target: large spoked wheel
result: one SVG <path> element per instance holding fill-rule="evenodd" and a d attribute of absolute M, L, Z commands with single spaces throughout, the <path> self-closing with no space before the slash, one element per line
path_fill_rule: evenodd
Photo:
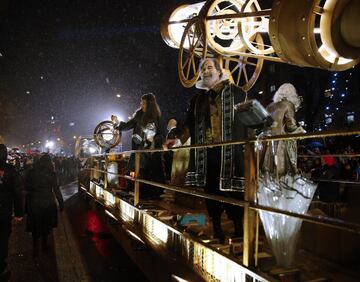
<path fill-rule="evenodd" d="M 183 86 L 189 88 L 194 86 L 200 75 L 200 70 L 199 65 L 201 60 L 206 58 L 207 50 L 206 37 L 204 23 L 199 17 L 195 17 L 190 20 L 185 28 L 181 41 L 179 50 L 178 63 L 178 71 L 180 80 Z"/>
<path fill-rule="evenodd" d="M 257 38 L 264 35 L 268 34 L 269 18 L 271 14 L 264 16 L 242 18 L 238 23 L 239 36 L 246 46 L 247 49 L 255 54 L 268 55 L 274 53 L 274 49 L 271 45 L 270 39 L 265 41 L 268 41 L 264 43 L 260 47 Z M 242 13 L 251 12 L 260 12 L 261 10 L 258 0 L 247 0 L 242 7 Z"/>
<path fill-rule="evenodd" d="M 103 121 L 96 126 L 94 130 L 94 139 L 97 145 L 98 145 L 103 148 L 112 148 L 116 146 L 120 143 L 121 139 L 121 132 L 115 129 L 114 130 L 114 125 L 112 121 Z"/>
<path fill-rule="evenodd" d="M 260 58 L 254 58 L 243 56 L 233 56 L 229 57 L 223 57 L 223 68 L 227 70 L 231 76 L 235 84 L 242 88 L 246 92 L 250 90 L 254 85 L 259 77 L 263 64 L 264 59 Z M 262 37 L 257 35 L 257 41 L 260 49 L 263 44 Z"/>
<path fill-rule="evenodd" d="M 209 48 L 213 50 L 219 54 L 230 54 L 241 51 L 245 51 L 245 46 L 241 39 L 239 35 L 238 27 L 238 23 L 239 19 L 233 18 L 227 18 L 226 15 L 232 15 L 239 14 L 241 11 L 245 0 L 217 0 L 213 1 L 208 1 L 209 4 L 205 4 L 203 8 L 206 12 L 207 17 L 215 16 L 219 16 L 222 18 L 214 19 L 206 19 L 206 29 L 207 37 Z"/>

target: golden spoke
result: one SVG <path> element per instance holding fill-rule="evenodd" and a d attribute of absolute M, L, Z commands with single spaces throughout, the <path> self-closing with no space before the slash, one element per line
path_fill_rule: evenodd
<path fill-rule="evenodd" d="M 235 84 L 239 85 L 241 78 L 242 70 L 240 67 L 237 78 L 237 83 Z"/>
<path fill-rule="evenodd" d="M 191 66 L 191 61 L 189 61 L 186 75 L 186 79 L 189 79 L 190 70 Z"/>
<path fill-rule="evenodd" d="M 256 68 L 257 64 L 258 63 L 255 63 L 247 61 L 246 65 L 247 64 L 248 65 L 255 66 Z"/>
<path fill-rule="evenodd" d="M 188 56 L 183 64 L 182 70 L 184 71 L 184 69 L 189 60 L 189 56 Z"/>
<path fill-rule="evenodd" d="M 188 32 L 187 35 L 188 41 L 188 45 L 190 49 L 191 43 L 190 32 Z"/>
<path fill-rule="evenodd" d="M 194 55 L 192 59 L 192 64 L 194 75 L 197 73 L 196 64 L 195 65 L 195 60 Z"/>
<path fill-rule="evenodd" d="M 247 84 L 249 80 L 248 81 L 248 76 L 246 70 L 246 65 L 243 65 L 244 75 L 246 82 Z"/>
<path fill-rule="evenodd" d="M 238 69 L 239 69 L 239 64 L 237 64 L 235 68 L 234 66 L 234 69 L 230 72 L 233 73 Z"/>

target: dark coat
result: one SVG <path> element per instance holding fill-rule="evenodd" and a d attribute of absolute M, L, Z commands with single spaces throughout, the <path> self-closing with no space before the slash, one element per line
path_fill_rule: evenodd
<path fill-rule="evenodd" d="M 223 132 L 221 142 L 243 139 L 248 137 L 248 129 L 241 121 L 234 111 L 234 105 L 239 103 L 245 101 L 246 95 L 240 88 L 226 80 L 222 82 L 224 86 L 218 91 L 221 96 L 223 116 L 228 115 L 222 119 L 222 124 Z M 220 189 L 225 191 L 243 191 L 244 187 L 244 157 L 242 144 L 233 146 L 226 146 L 222 147 L 222 158 L 220 160 L 222 168 L 221 170 L 223 175 L 219 175 L 220 180 Z M 190 102 L 190 106 L 187 113 L 186 126 L 189 130 L 191 138 L 191 145 L 205 144 L 205 137 L 211 129 L 209 98 L 211 94 L 211 90 L 207 92 L 203 91 L 194 96 Z M 200 149 L 191 150 L 189 168 L 185 181 L 185 185 L 206 186 L 206 175 L 207 171 L 206 164 L 206 152 Z"/>
<path fill-rule="evenodd" d="M 133 129 L 133 135 L 137 134 L 138 135 L 144 140 L 144 133 L 143 129 L 141 125 L 144 114 L 145 113 L 140 110 L 138 110 L 133 117 L 133 118 L 126 122 L 122 122 L 117 126 L 114 127 L 120 131 L 127 131 L 131 129 Z M 162 146 L 165 136 L 165 128 L 164 123 L 163 123 L 161 118 L 157 118 L 157 119 L 153 121 L 155 125 L 155 129 L 156 133 L 154 139 L 154 148 L 162 148 Z M 133 137 L 132 140 L 132 150 L 136 150 L 140 149 L 149 148 L 150 146 L 146 147 L 144 142 L 134 142 L 136 141 Z"/>
<path fill-rule="evenodd" d="M 152 144 L 146 139 L 144 129 L 142 125 L 142 121 L 144 116 L 144 111 L 138 110 L 132 119 L 127 122 L 122 122 L 115 128 L 121 131 L 133 129 L 132 148 L 133 150 L 150 149 L 154 148 L 157 149 L 161 149 L 166 134 L 165 129 L 165 125 L 160 117 L 149 123 L 154 123 L 154 127 L 155 135 Z M 144 179 L 163 183 L 165 180 L 165 175 L 162 158 L 162 152 L 156 152 L 154 153 L 141 153 L 140 164 L 140 177 Z M 147 198 L 157 197 L 162 193 L 162 189 L 152 187 L 152 188 L 147 187 L 147 184 L 142 184 L 140 190 L 140 194 L 142 198 Z M 128 171 L 135 171 L 135 154 L 131 154 L 129 162 Z M 135 142 L 134 135 L 138 135 L 142 141 L 140 142 Z"/>
<path fill-rule="evenodd" d="M 58 220 L 57 207 L 55 196 L 61 209 L 63 208 L 63 199 L 58 184 L 56 175 L 54 171 L 41 171 L 40 169 L 34 168 L 29 173 L 26 180 L 26 203 L 27 221 L 26 230 L 30 232 L 41 233 L 39 234 L 47 233 L 52 228 L 57 227 Z"/>
<path fill-rule="evenodd" d="M 23 207 L 22 188 L 19 175 L 13 166 L 9 164 L 5 163 L 1 164 L 0 162 L 0 216 L 3 217 L 11 218 L 14 211 L 16 217 L 23 217 Z"/>
<path fill-rule="evenodd" d="M 155 131 L 156 133 L 153 139 L 153 144 L 150 144 L 148 141 L 136 142 L 136 138 L 132 137 L 132 150 L 150 149 L 151 148 L 159 149 L 163 147 L 162 146 L 166 134 L 165 130 L 165 126 L 161 118 L 157 118 L 157 119 L 153 121 L 155 125 Z M 125 131 L 133 129 L 133 136 L 138 135 L 143 141 L 145 138 L 144 133 L 142 125 L 142 121 L 144 114 L 140 109 L 135 114 L 133 118 L 126 122 L 122 122 L 117 126 L 114 127 L 120 131 Z M 153 158 L 148 154 L 141 154 L 141 168 L 145 168 L 147 163 Z M 129 164 L 129 170 L 131 171 L 135 170 L 135 158 L 134 154 L 131 154 Z"/>

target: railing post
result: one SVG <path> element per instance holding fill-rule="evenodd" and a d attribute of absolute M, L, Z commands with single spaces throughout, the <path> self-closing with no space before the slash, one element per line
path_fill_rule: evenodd
<path fill-rule="evenodd" d="M 108 184 L 107 169 L 108 171 L 108 157 L 106 153 L 104 156 L 105 160 L 104 165 L 104 190 L 107 190 Z"/>
<path fill-rule="evenodd" d="M 250 204 L 254 202 L 255 198 L 256 188 L 256 158 L 254 150 L 254 143 L 245 143 L 245 190 L 244 199 L 246 202 L 244 206 L 244 236 L 243 259 L 243 264 L 248 267 L 253 267 L 255 264 L 255 260 L 254 256 L 255 252 L 256 236 L 256 211 L 251 209 L 250 208 Z"/>
<path fill-rule="evenodd" d="M 91 169 L 94 168 L 94 157 L 92 156 L 90 156 L 90 167 Z M 90 170 L 90 180 L 93 180 L 95 177 L 95 172 L 94 170 Z"/>
<path fill-rule="evenodd" d="M 140 152 L 136 152 L 135 155 L 135 174 L 134 176 L 135 180 L 138 178 L 140 169 L 140 162 L 141 154 Z M 140 183 L 137 181 L 135 181 L 134 186 L 134 205 L 136 206 L 139 202 L 140 187 Z"/>

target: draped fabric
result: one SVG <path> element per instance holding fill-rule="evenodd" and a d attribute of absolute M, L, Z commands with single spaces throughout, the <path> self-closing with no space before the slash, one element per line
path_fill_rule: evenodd
<path fill-rule="evenodd" d="M 268 174 L 261 174 L 259 181 L 259 186 L 257 194 L 258 202 L 260 205 L 272 207 L 283 210 L 293 212 L 300 214 L 305 214 L 309 207 L 314 194 L 316 190 L 317 185 L 300 175 L 292 175 L 288 174 L 278 179 L 272 177 Z M 301 219 L 288 216 L 264 211 L 260 211 L 260 218 L 262 222 L 267 239 L 274 253 L 278 265 L 284 267 L 289 267 L 292 265 L 302 221 Z"/>

